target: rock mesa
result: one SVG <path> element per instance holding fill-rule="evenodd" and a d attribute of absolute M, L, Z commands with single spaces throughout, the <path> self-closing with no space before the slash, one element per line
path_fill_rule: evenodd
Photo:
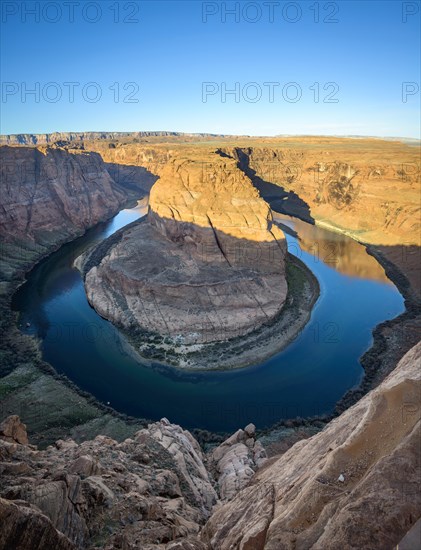
<path fill-rule="evenodd" d="M 187 345 L 208 343 L 243 335 L 272 320 L 282 308 L 287 292 L 285 269 L 286 242 L 283 233 L 273 222 L 270 208 L 237 165 L 234 159 L 225 158 L 213 153 L 190 158 L 178 157 L 167 163 L 151 191 L 148 218 L 125 231 L 119 242 L 111 247 L 100 263 L 89 270 L 85 282 L 89 301 L 101 315 L 125 328 L 136 327 L 168 337 L 172 342 Z"/>

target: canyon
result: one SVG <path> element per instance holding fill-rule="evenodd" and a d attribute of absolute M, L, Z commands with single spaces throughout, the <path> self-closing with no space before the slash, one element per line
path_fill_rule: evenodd
<path fill-rule="evenodd" d="M 34 139 L 4 138 L 0 147 L 2 204 L 0 212 L 1 258 L 1 369 L 0 390 L 2 418 L 10 417 L 0 426 L 0 515 L 2 519 L 1 548 L 91 547 L 181 550 L 348 547 L 391 548 L 416 532 L 421 504 L 419 500 L 419 423 L 420 303 L 419 148 L 396 141 L 329 138 L 241 138 L 150 133 L 120 136 L 109 133 L 82 135 L 65 133 L 49 138 L 51 145 L 18 146 Z M 146 325 L 134 299 L 129 308 L 112 307 L 117 296 L 138 295 L 140 288 L 157 292 L 168 308 L 168 288 L 176 281 L 194 282 L 194 276 L 231 288 L 228 276 L 248 284 L 265 308 L 244 306 L 244 295 L 210 296 L 204 305 L 212 316 L 216 310 L 237 316 L 241 336 L 276 315 L 286 298 L 284 237 L 264 199 L 277 211 L 344 233 L 367 245 L 369 253 L 380 262 L 405 296 L 406 313 L 376 328 L 373 347 L 362 357 L 366 375 L 356 403 L 327 424 L 321 432 L 294 444 L 286 453 L 268 458 L 252 425 L 223 440 L 200 446 L 192 434 L 164 419 L 156 423 L 124 417 L 79 390 L 42 360 L 36 341 L 20 333 L 10 306 L 11 296 L 29 268 L 46 255 L 150 191 L 149 218 L 122 231 L 120 240 L 87 264 L 86 283 L 95 287 L 90 299 L 98 310 L 118 323 Z M 151 279 L 145 259 L 155 254 L 149 243 L 159 243 L 156 266 L 168 259 L 173 273 Z M 193 331 L 169 309 L 163 315 L 172 322 L 170 334 L 186 338 Z M 219 340 L 214 321 L 203 328 L 201 339 Z M 102 279 L 111 277 L 119 282 L 108 297 Z M 161 332 L 165 323 L 152 311 L 153 329 Z M 366 263 L 356 267 L 351 260 L 342 269 L 364 271 Z M 238 253 L 237 241 L 246 242 L 247 258 Z M 274 270 L 270 259 L 277 254 L 278 268 Z M 263 250 L 269 261 L 257 261 Z M 16 414 L 29 426 L 27 432 Z"/>
<path fill-rule="evenodd" d="M 273 222 L 270 208 L 260 197 L 248 178 L 237 168 L 234 160 L 224 158 L 216 154 L 170 159 L 150 192 L 148 219 L 126 230 L 117 244 L 109 247 L 105 256 L 86 272 L 85 285 L 89 301 L 102 316 L 129 330 L 139 327 L 142 331 L 166 337 L 166 344 L 178 349 L 201 351 L 206 344 L 243 336 L 270 322 L 279 315 L 287 295 L 285 272 L 286 243 L 283 233 Z"/>
<path fill-rule="evenodd" d="M 112 180 L 99 154 L 79 151 L 73 153 L 56 146 L 33 148 L 18 148 L 5 146 L 0 148 L 1 174 L 1 191 L 2 197 L 0 217 L 0 232 L 2 239 L 1 276 L 6 280 L 13 278 L 15 273 L 28 268 L 43 255 L 59 244 L 74 238 L 99 222 L 112 216 L 132 197 L 138 196 L 143 190 L 138 187 L 134 190 L 126 189 Z"/>
<path fill-rule="evenodd" d="M 8 417 L 0 426 L 0 516 L 2 523 L 0 547 L 37 550 L 43 548 L 67 549 L 100 547 L 105 549 L 190 550 L 325 548 L 406 548 L 405 538 L 417 540 L 421 499 L 419 488 L 420 370 L 421 348 L 420 344 L 406 354 L 394 371 L 383 383 L 315 436 L 297 443 L 283 455 L 268 459 L 255 436 L 254 426 L 248 425 L 205 455 L 190 433 L 164 419 L 143 429 L 121 442 L 102 436 L 78 444 L 71 439 L 61 440 L 41 451 L 29 444 L 25 427 L 17 416 Z"/>

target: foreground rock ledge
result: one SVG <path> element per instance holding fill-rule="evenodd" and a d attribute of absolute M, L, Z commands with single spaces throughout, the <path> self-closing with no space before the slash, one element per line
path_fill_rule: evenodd
<path fill-rule="evenodd" d="M 202 532 L 202 541 L 215 550 L 241 549 L 266 550 L 305 549 L 393 549 L 421 516 L 420 465 L 421 368 L 421 342 L 403 357 L 397 367 L 381 385 L 327 426 L 325 430 L 307 440 L 300 441 L 281 457 L 255 475 L 250 486 L 240 492 L 232 501 L 217 509 Z"/>
<path fill-rule="evenodd" d="M 167 163 L 150 194 L 150 210 L 147 220 L 127 230 L 118 243 L 112 246 L 100 263 L 89 270 L 85 279 L 87 295 L 90 302 L 99 313 L 119 326 L 130 330 L 138 328 L 167 337 L 169 343 L 175 346 L 198 346 L 244 335 L 273 320 L 282 308 L 287 292 L 285 273 L 286 242 L 283 233 L 273 222 L 270 208 L 260 197 L 250 181 L 238 168 L 235 160 L 221 157 L 217 153 L 194 158 L 176 158 Z"/>
<path fill-rule="evenodd" d="M 184 541 L 197 535 L 218 500 L 217 489 L 225 502 L 247 484 L 257 468 L 266 461 L 266 454 L 260 443 L 255 440 L 255 426 L 249 425 L 243 430 L 239 430 L 207 457 L 190 433 L 164 419 L 137 432 L 133 437 L 120 443 L 108 437 L 98 436 L 92 441 L 85 441 L 79 445 L 72 440 L 60 440 L 42 452 L 28 444 L 25 425 L 15 415 L 1 423 L 0 447 L 0 549 L 33 550 L 64 550 L 80 548 L 131 549 L 153 550 L 171 547 L 170 541 Z M 202 544 L 196 540 L 194 548 L 203 548 Z"/>
<path fill-rule="evenodd" d="M 393 373 L 378 387 L 315 436 L 297 443 L 281 457 L 268 460 L 251 424 L 240 430 L 206 456 L 190 433 L 164 419 L 151 425 L 120 443 L 102 435 L 78 445 L 72 440 L 60 440 L 42 452 L 26 442 L 26 430 L 17 417 L 10 417 L 1 425 L 0 446 L 0 549 L 30 550 L 91 548 L 135 550 L 216 550 L 363 549 L 376 550 L 392 549 L 402 540 L 419 540 L 421 508 L 420 473 L 421 347 L 421 342 L 405 355 Z"/>

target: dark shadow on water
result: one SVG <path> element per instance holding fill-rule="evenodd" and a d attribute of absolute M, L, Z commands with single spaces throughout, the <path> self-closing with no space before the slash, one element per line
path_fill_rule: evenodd
<path fill-rule="evenodd" d="M 75 255 L 98 239 L 100 234 L 87 235 L 84 244 L 80 240 L 50 256 L 21 289 L 14 300 L 14 306 L 20 313 L 24 332 L 34 334 L 40 329 L 44 336 L 43 347 L 44 357 L 59 373 L 63 373 L 81 388 L 120 411 L 133 416 L 155 419 L 165 416 L 186 428 L 197 428 L 230 432 L 253 421 L 258 427 L 269 426 L 283 419 L 331 414 L 338 400 L 351 388 L 360 383 L 363 373 L 359 359 L 372 343 L 372 330 L 378 324 L 403 312 L 403 300 L 396 288 L 370 268 L 370 277 L 366 276 L 367 271 L 350 271 L 347 257 L 356 255 L 356 245 L 361 248 L 361 257 L 366 253 L 363 247 L 343 236 L 333 236 L 338 255 L 336 263 L 329 263 L 327 256 L 316 254 L 316 248 L 304 244 L 320 240 L 319 250 L 323 251 L 328 238 L 312 225 L 301 228 L 301 222 L 285 221 L 293 231 L 287 237 L 290 250 L 314 272 L 321 284 L 321 296 L 307 326 L 289 347 L 262 364 L 238 371 L 199 373 L 188 373 L 142 364 L 124 350 L 117 330 L 108 322 L 97 315 L 87 302 L 82 280 L 72 266 Z M 132 220 L 121 212 L 101 235 L 106 237 Z M 42 327 L 37 327 L 37 317 L 42 319 Z M 368 256 L 368 265 L 376 261 Z M 30 322 L 32 327 L 25 329 L 26 322 Z M 214 246 L 210 252 L 214 254 L 218 251 Z M 358 265 L 367 265 L 360 259 Z M 296 231 L 300 240 L 293 236 Z"/>

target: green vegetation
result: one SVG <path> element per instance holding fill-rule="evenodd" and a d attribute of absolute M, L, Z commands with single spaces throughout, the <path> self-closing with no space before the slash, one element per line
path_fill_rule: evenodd
<path fill-rule="evenodd" d="M 263 350 L 268 347 L 266 353 L 267 357 L 278 351 L 282 341 L 282 336 L 296 322 L 295 334 L 300 330 L 307 320 L 302 317 L 302 310 L 310 312 L 319 294 L 319 286 L 316 278 L 306 266 L 295 257 L 289 254 L 286 263 L 286 276 L 288 287 L 288 296 L 283 308 L 275 319 L 268 323 L 264 324 L 249 335 L 237 336 L 223 341 L 202 343 L 199 348 L 180 347 L 179 343 L 167 336 L 144 330 L 137 325 L 133 325 L 129 328 L 119 327 L 121 331 L 140 357 L 144 360 L 158 363 L 162 365 L 179 367 L 183 365 L 190 370 L 207 370 L 211 368 L 215 370 L 223 370 L 244 367 L 256 360 L 255 356 L 249 353 L 252 349 Z"/>
<path fill-rule="evenodd" d="M 34 338 L 21 333 L 17 326 L 17 314 L 11 310 L 11 298 L 16 289 L 23 280 L 24 274 L 34 263 L 59 246 L 57 239 L 63 243 L 63 235 L 55 234 L 49 237 L 50 243 L 43 245 L 34 245 L 29 242 L 18 245 L 4 245 L 1 250 L 0 263 L 1 282 L 0 287 L 0 421 L 8 415 L 18 414 L 27 426 L 31 442 L 39 444 L 41 448 L 61 438 L 72 437 L 76 440 L 92 439 L 99 433 L 120 439 L 129 437 L 146 424 L 146 421 L 127 417 L 98 402 L 89 394 L 79 389 L 63 375 L 59 375 L 51 366 L 42 359 L 38 341 Z"/>

